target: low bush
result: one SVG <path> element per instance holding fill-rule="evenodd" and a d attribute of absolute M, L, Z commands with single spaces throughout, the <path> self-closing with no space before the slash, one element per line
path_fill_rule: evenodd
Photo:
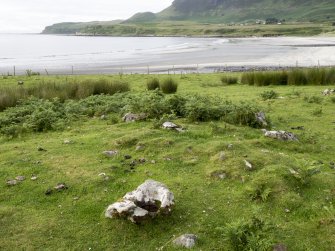
<path fill-rule="evenodd" d="M 176 93 L 178 88 L 178 83 L 172 78 L 168 78 L 164 79 L 160 85 L 160 88 L 164 94 L 169 94 Z"/>
<path fill-rule="evenodd" d="M 309 103 L 321 104 L 323 100 L 322 97 L 316 96 L 305 96 L 304 98 L 304 102 L 305 100 L 308 104 Z"/>
<path fill-rule="evenodd" d="M 279 94 L 276 92 L 272 90 L 268 90 L 270 91 L 265 91 L 260 94 L 260 97 L 264 100 L 269 100 L 278 98 Z"/>
<path fill-rule="evenodd" d="M 225 226 L 224 233 L 224 239 L 231 245 L 231 250 L 238 251 L 265 251 L 270 250 L 273 244 L 271 239 L 267 235 L 267 233 L 270 228 L 265 222 L 255 217 L 248 221 L 242 220 L 231 223 Z"/>
<path fill-rule="evenodd" d="M 151 78 L 153 79 L 149 79 L 147 82 L 147 90 L 155 90 L 160 88 L 160 83 L 159 79 L 155 78 Z"/>

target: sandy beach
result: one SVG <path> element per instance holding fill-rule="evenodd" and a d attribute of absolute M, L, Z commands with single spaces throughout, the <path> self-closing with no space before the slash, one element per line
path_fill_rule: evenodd
<path fill-rule="evenodd" d="M 176 37 L 130 37 L 126 38 L 110 37 L 84 37 L 40 35 L 0 35 L 0 42 L 2 46 L 0 50 L 0 74 L 12 74 L 15 65 L 15 74 L 24 74 L 27 69 L 46 74 L 98 74 L 133 73 L 202 72 L 229 71 L 241 71 L 253 69 L 279 69 L 289 67 L 307 67 L 335 65 L 335 37 L 284 37 L 262 38 L 198 38 Z M 26 45 L 22 48 L 23 40 Z"/>

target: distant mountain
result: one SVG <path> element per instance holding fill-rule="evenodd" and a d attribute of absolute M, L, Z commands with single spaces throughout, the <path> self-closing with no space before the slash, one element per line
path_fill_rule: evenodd
<path fill-rule="evenodd" d="M 174 20 L 188 20 L 204 22 L 242 22 L 254 20 L 271 18 L 286 19 L 292 21 L 320 21 L 335 20 L 335 0 L 175 0 L 170 7 L 157 14 L 155 19 Z"/>

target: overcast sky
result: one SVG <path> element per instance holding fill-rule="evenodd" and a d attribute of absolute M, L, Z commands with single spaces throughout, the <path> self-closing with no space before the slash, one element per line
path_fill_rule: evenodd
<path fill-rule="evenodd" d="M 0 0 L 0 32 L 41 32 L 45 26 L 60 22 L 71 21 L 99 21 L 121 19 L 126 19 L 138 12 L 150 11 L 154 12 L 158 12 L 169 6 L 173 0 Z"/>

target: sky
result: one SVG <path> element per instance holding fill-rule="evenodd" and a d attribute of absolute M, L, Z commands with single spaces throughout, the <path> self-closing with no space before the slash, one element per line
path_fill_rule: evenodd
<path fill-rule="evenodd" d="M 0 13 L 0 33 L 38 33 L 42 31 L 44 27 L 56 23 L 63 22 L 106 21 L 118 19 L 126 19 L 138 12 L 143 12 L 147 11 L 158 12 L 169 6 L 173 0 L 1 0 Z"/>

